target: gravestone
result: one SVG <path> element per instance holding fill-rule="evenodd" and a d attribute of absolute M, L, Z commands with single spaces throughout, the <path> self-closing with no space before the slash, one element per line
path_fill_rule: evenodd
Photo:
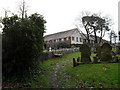
<path fill-rule="evenodd" d="M 101 47 L 101 48 L 100 61 L 103 62 L 111 62 L 112 58 L 111 52 L 112 48 L 108 43 L 104 43 Z"/>
<path fill-rule="evenodd" d="M 81 62 L 86 63 L 90 63 L 91 61 L 90 57 L 91 53 L 90 51 L 91 51 L 88 45 L 86 44 L 82 44 L 80 51 L 81 51 Z"/>

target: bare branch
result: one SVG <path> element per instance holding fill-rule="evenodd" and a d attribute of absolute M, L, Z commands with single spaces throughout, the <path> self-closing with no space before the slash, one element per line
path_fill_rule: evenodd
<path fill-rule="evenodd" d="M 28 9 L 27 10 L 28 6 L 26 4 L 25 0 L 24 0 L 20 3 L 19 7 L 19 11 L 17 12 L 19 12 L 21 17 L 24 18 L 26 17 Z"/>

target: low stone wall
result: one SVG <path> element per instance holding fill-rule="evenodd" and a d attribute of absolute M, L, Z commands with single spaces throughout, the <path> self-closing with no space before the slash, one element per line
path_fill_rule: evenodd
<path fill-rule="evenodd" d="M 55 51 L 53 51 L 43 52 L 41 58 L 39 59 L 44 60 L 50 59 L 55 57 L 55 54 L 60 54 L 64 55 L 70 53 L 79 51 L 79 48 L 70 48 L 68 49 L 62 49 Z"/>

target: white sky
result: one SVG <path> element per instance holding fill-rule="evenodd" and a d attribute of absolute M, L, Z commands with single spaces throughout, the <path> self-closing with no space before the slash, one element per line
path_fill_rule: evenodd
<path fill-rule="evenodd" d="M 68 30 L 74 28 L 76 28 L 74 22 L 75 24 L 75 19 L 79 16 L 81 11 L 87 11 L 85 10 L 95 13 L 102 12 L 105 16 L 107 15 L 112 18 L 114 24 L 113 28 L 116 32 L 118 29 L 118 1 L 120 0 L 25 0 L 28 6 L 28 13 L 31 14 L 36 12 L 43 15 L 47 22 L 46 27 L 47 30 L 46 31 L 45 35 L 46 35 L 62 31 Z M 4 16 L 4 9 L 10 10 L 12 12 L 17 13 L 18 11 L 18 7 L 19 3 L 23 0 L 1 0 L 0 4 L 0 16 Z M 11 12 L 7 13 L 10 14 L 10 13 Z"/>

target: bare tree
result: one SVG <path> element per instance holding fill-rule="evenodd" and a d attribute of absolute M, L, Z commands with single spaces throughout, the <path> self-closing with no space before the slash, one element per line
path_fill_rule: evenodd
<path fill-rule="evenodd" d="M 25 0 L 23 0 L 19 6 L 19 13 L 20 13 L 22 18 L 26 18 L 27 16 L 27 10 L 28 6 L 26 4 Z"/>
<path fill-rule="evenodd" d="M 82 11 L 80 14 L 80 16 L 76 18 L 75 23 L 76 21 L 75 25 L 81 33 L 81 35 L 82 33 L 87 40 L 89 44 L 90 41 L 89 36 L 90 31 L 89 33 L 88 29 L 85 29 L 87 34 L 87 37 L 82 30 L 79 28 L 86 28 L 87 26 L 83 24 L 82 19 L 82 17 L 87 16 L 91 15 L 90 14 L 90 12 L 88 11 Z"/>
<path fill-rule="evenodd" d="M 5 16 L 3 17 L 8 17 L 8 12 L 12 12 L 10 10 L 6 9 L 4 9 Z"/>

